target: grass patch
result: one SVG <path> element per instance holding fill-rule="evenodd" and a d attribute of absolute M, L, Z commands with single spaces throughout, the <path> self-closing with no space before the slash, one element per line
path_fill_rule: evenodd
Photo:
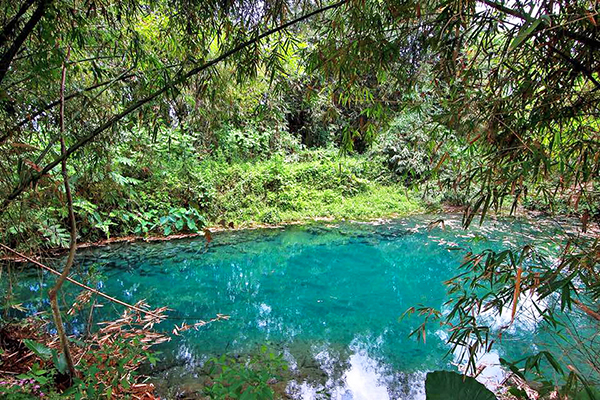
<path fill-rule="evenodd" d="M 393 181 L 391 176 L 380 171 L 385 171 L 378 160 L 355 157 L 299 161 L 292 164 L 276 159 L 258 163 L 234 165 L 224 171 L 216 185 L 217 192 L 211 220 L 216 220 L 220 217 L 239 223 L 267 223 L 272 224 L 316 218 L 351 219 L 362 220 L 383 217 L 407 215 L 425 210 L 415 196 L 411 196 L 403 186 Z"/>

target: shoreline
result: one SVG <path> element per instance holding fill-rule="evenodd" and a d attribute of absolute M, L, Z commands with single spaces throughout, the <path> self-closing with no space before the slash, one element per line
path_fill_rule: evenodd
<path fill-rule="evenodd" d="M 144 242 L 148 243 L 206 237 L 206 230 L 211 234 L 229 231 L 233 232 L 247 230 L 270 229 L 279 229 L 291 226 L 300 226 L 315 223 L 334 223 L 345 222 L 370 223 L 377 222 L 382 223 L 392 220 L 418 215 L 459 215 L 465 212 L 466 207 L 444 205 L 441 209 L 433 212 L 423 211 L 408 213 L 393 213 L 382 216 L 360 219 L 348 219 L 331 216 L 323 217 L 306 217 L 302 219 L 283 221 L 277 224 L 260 223 L 252 221 L 242 223 L 232 228 L 226 225 L 218 224 L 205 227 L 202 232 L 179 233 L 165 236 L 156 234 L 147 236 L 140 236 L 136 235 L 122 236 L 99 240 L 94 242 L 83 242 L 77 244 L 77 249 L 91 249 L 104 247 L 112 244 Z M 23 254 L 37 260 L 58 257 L 68 252 L 68 248 L 52 248 L 42 250 L 37 254 L 20 252 Z M 519 209 L 511 216 L 529 218 L 552 217 L 542 212 Z M 4 255 L 0 258 L 0 262 L 26 263 L 29 261 L 17 256 Z M 600 223 L 594 224 L 590 223 L 586 235 L 593 236 L 600 236 Z M 511 215 L 489 214 L 487 218 L 507 217 Z M 568 215 L 558 215 L 557 218 L 575 218 Z"/>
<path fill-rule="evenodd" d="M 159 235 L 139 236 L 134 235 L 114 237 L 93 242 L 83 242 L 77 244 L 77 250 L 99 248 L 113 244 L 142 242 L 149 243 L 194 238 L 205 237 L 208 230 L 211 234 L 229 231 L 234 232 L 247 230 L 270 229 L 279 229 L 291 226 L 300 226 L 315 223 L 330 222 L 328 223 L 349 222 L 381 222 L 418 215 L 430 214 L 435 215 L 439 213 L 430 213 L 424 212 L 406 213 L 405 214 L 395 213 L 389 214 L 385 216 L 361 219 L 350 219 L 331 217 L 307 217 L 303 219 L 284 221 L 277 224 L 270 224 L 254 222 L 248 222 L 232 227 L 220 225 L 211 225 L 203 228 L 203 232 L 195 232 L 175 234 L 164 236 Z M 39 252 L 43 254 L 42 256 L 21 252 L 25 255 L 34 259 L 39 259 L 57 257 L 68 252 L 69 248 L 50 248 Z M 0 262 L 5 262 L 26 263 L 28 260 L 15 256 L 4 256 L 0 258 Z M 458 211 L 451 211 L 447 212 L 444 210 L 440 213 L 455 213 Z"/>

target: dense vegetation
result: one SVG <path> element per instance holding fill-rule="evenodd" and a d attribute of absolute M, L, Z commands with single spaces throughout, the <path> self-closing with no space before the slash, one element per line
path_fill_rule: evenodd
<path fill-rule="evenodd" d="M 62 349 L 52 354 L 36 348 L 41 358 L 53 359 L 59 375 L 82 377 L 72 363 L 56 297 L 73 264 L 77 243 L 130 235 L 145 236 L 199 231 L 214 225 L 274 224 L 316 217 L 366 219 L 434 209 L 442 202 L 465 206 L 464 226 L 495 211 L 515 212 L 520 207 L 577 216 L 584 232 L 600 220 L 600 138 L 598 118 L 600 99 L 600 32 L 597 2 L 542 0 L 525 3 L 518 1 L 342 1 L 334 3 L 282 1 L 162 1 L 4 0 L 0 9 L 0 243 L 31 255 L 55 247 L 69 248 L 69 258 L 55 287 L 48 293 Z M 476 372 L 476 354 L 494 344 L 488 327 L 476 317 L 484 311 L 500 312 L 509 306 L 515 315 L 520 294 L 532 291 L 543 298 L 558 298 L 557 305 L 542 312 L 542 318 L 560 334 L 560 311 L 578 308 L 598 323 L 600 244 L 594 237 L 576 236 L 562 245 L 559 261 L 547 260 L 530 247 L 467 256 L 459 276 L 449 284 L 449 315 L 424 306 L 418 311 L 426 317 L 423 332 L 432 320 L 451 327 L 450 344 L 468 348 L 469 372 Z M 561 396 L 592 396 L 599 379 L 596 344 L 591 340 L 576 345 L 583 350 L 578 360 L 591 366 L 586 374 L 543 351 L 523 360 L 507 360 L 507 368 L 535 384 L 541 397 L 557 390 Z M 125 365 L 141 363 L 142 351 L 133 349 Z M 554 369 L 553 378 L 542 373 L 544 362 Z M 57 391 L 72 383 L 70 379 L 58 380 Z M 514 396 L 527 399 L 527 393 L 514 389 Z M 117 340 L 107 353 L 124 345 Z M 13 306 L 7 294 L 4 309 Z"/>
<path fill-rule="evenodd" d="M 124 134 L 109 156 L 88 167 L 83 163 L 72 163 L 70 176 L 75 190 L 73 207 L 77 222 L 80 241 L 94 241 L 127 235 L 148 236 L 202 231 L 206 226 L 219 226 L 222 221 L 233 222 L 235 226 L 251 224 L 276 224 L 312 218 L 363 219 L 410 213 L 420 209 L 419 201 L 402 186 L 401 179 L 386 168 L 385 157 L 374 150 L 364 155 L 341 157 L 335 148 L 308 150 L 288 135 L 288 149 L 276 150 L 269 146 L 267 133 L 227 129 L 218 133 L 233 139 L 233 144 L 221 146 L 217 155 L 207 154 L 201 157 L 188 136 L 178 132 L 164 131 L 159 134 L 157 142 L 138 140 L 136 136 L 146 137 L 144 133 Z M 5 228 L 3 238 L 5 243 L 22 250 L 31 250 L 69 246 L 69 232 L 65 229 L 68 212 L 66 204 L 49 188 L 35 193 L 29 200 L 30 212 Z M 282 146 L 278 141 L 272 147 Z"/>

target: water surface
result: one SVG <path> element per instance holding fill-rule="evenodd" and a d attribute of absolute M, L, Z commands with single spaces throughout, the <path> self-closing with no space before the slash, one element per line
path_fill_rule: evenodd
<path fill-rule="evenodd" d="M 430 222 L 439 218 L 421 216 L 375 224 L 359 223 L 323 224 L 248 231 L 234 231 L 215 234 L 209 246 L 203 238 L 155 243 L 119 244 L 78 253 L 77 268 L 81 273 L 93 269 L 98 278 L 97 287 L 105 293 L 131 303 L 144 299 L 154 307 L 169 306 L 171 319 L 157 327 L 169 333 L 175 324 L 191 323 L 220 314 L 230 315 L 230 319 L 189 331 L 161 346 L 162 362 L 156 380 L 172 397 L 174 384 L 193 391 L 198 388 L 203 363 L 210 357 L 224 353 L 245 354 L 255 352 L 263 343 L 283 354 L 295 375 L 286 390 L 290 396 L 307 399 L 331 397 L 337 399 L 424 399 L 423 383 L 426 370 L 457 369 L 444 341 L 446 333 L 440 328 L 432 327 L 425 344 L 407 337 L 421 322 L 418 318 L 399 319 L 409 307 L 421 304 L 441 308 L 447 298 L 443 281 L 455 275 L 465 252 L 510 246 L 520 247 L 533 241 L 543 243 L 550 255 L 560 245 L 551 240 L 560 227 L 549 223 L 526 223 L 515 220 L 495 221 L 463 231 L 457 217 L 445 216 L 445 227 L 427 228 Z M 499 380 L 498 357 L 517 358 L 532 352 L 546 340 L 543 329 L 529 319 L 514 324 L 486 360 L 491 365 L 481 377 Z M 28 285 L 20 289 L 25 306 L 32 312 L 47 306 L 44 296 L 53 278 L 31 271 Z M 110 303 L 94 312 L 96 320 L 113 317 L 123 311 Z M 87 313 L 72 320 L 71 329 L 77 333 L 85 330 Z M 497 320 L 492 323 L 499 326 L 507 321 Z"/>

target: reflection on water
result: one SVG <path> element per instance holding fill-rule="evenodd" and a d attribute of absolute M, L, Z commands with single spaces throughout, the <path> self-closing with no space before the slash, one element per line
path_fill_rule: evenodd
<path fill-rule="evenodd" d="M 442 368 L 453 369 L 458 358 L 444 357 L 448 350 L 443 331 L 428 336 L 426 345 L 407 337 L 422 322 L 416 317 L 398 319 L 407 308 L 420 304 L 441 308 L 447 297 L 442 282 L 454 275 L 465 251 L 475 251 L 502 246 L 522 246 L 535 239 L 544 245 L 550 256 L 556 249 L 553 227 L 494 221 L 463 231 L 457 218 L 446 219 L 445 228 L 428 229 L 428 217 L 416 217 L 381 224 L 344 223 L 334 226 L 316 225 L 278 229 L 215 234 L 209 247 L 202 239 L 147 244 L 119 245 L 78 253 L 76 269 L 82 273 L 78 279 L 90 282 L 108 294 L 132 303 L 144 298 L 152 306 L 169 306 L 171 319 L 158 327 L 169 333 L 175 324 L 193 323 L 200 319 L 207 320 L 218 313 L 230 315 L 230 321 L 214 323 L 186 333 L 161 346 L 162 356 L 161 370 L 153 371 L 162 387 L 195 392 L 201 390 L 203 379 L 202 367 L 208 358 L 225 353 L 250 354 L 263 344 L 284 354 L 293 370 L 292 380 L 284 390 L 295 398 L 374 399 L 422 399 L 425 371 Z M 533 315 L 524 317 L 504 332 L 495 352 L 484 357 L 490 365 L 480 376 L 491 381 L 500 379 L 501 373 L 497 366 L 499 357 L 517 358 L 532 351 L 545 338 Z M 45 293 L 54 278 L 37 272 L 31 272 L 29 284 L 19 288 L 23 305 L 31 312 L 47 308 Z M 121 311 L 112 304 L 105 304 L 94 315 L 96 321 L 114 317 Z M 69 321 L 72 332 L 84 332 L 88 312 Z M 498 329 L 508 323 L 503 317 L 490 323 Z M 528 307 L 525 298 L 521 307 Z"/>
<path fill-rule="evenodd" d="M 421 372 L 405 373 L 394 372 L 379 363 L 368 355 L 368 351 L 352 348 L 352 353 L 342 363 L 338 354 L 331 354 L 329 349 L 323 349 L 312 355 L 318 364 L 321 378 L 301 375 L 287 384 L 287 392 L 291 397 L 309 400 L 324 398 L 323 394 L 327 393 L 327 398 L 344 400 L 397 399 L 411 399 L 420 400 L 425 398 L 424 391 L 424 378 L 425 374 Z"/>
<path fill-rule="evenodd" d="M 294 399 L 341 399 L 346 400 L 395 399 L 425 400 L 424 387 L 425 372 L 417 371 L 408 373 L 396 371 L 388 365 L 371 357 L 367 348 L 357 341 L 349 346 L 300 342 L 286 345 L 282 352 L 290 370 L 284 374 L 285 382 L 281 382 L 281 392 Z M 170 398 L 180 395 L 189 398 L 202 393 L 202 388 L 208 377 L 207 357 L 198 357 L 192 354 L 185 345 L 181 345 L 177 355 L 186 360 L 185 366 L 177 365 L 161 373 L 156 383 L 159 389 Z M 168 391 L 174 387 L 178 389 Z"/>

